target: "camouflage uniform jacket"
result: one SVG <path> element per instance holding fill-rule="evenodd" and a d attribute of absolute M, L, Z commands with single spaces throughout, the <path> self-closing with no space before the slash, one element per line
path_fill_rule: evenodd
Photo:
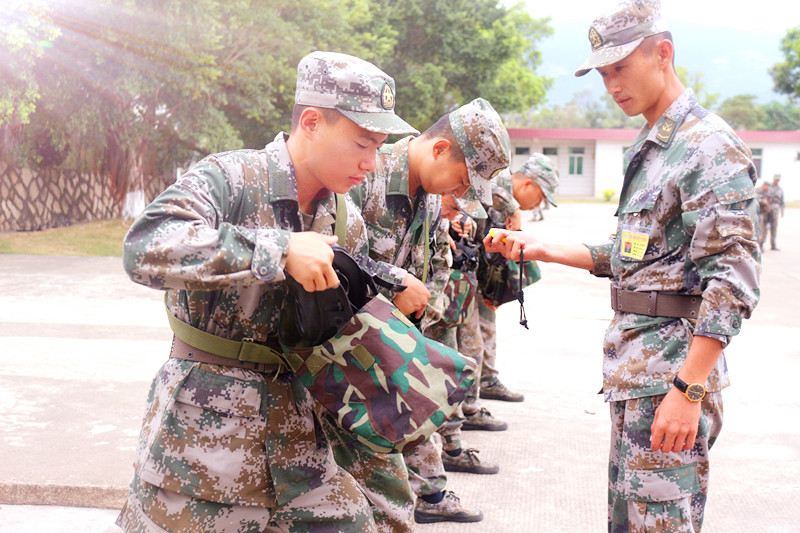
<path fill-rule="evenodd" d="M 285 291 L 283 270 L 286 261 L 290 232 L 309 230 L 329 235 L 333 233 L 336 211 L 334 194 L 319 201 L 311 227 L 304 228 L 298 203 L 294 171 L 282 132 L 262 150 L 241 150 L 211 155 L 202 160 L 151 203 L 131 228 L 124 242 L 124 265 L 133 281 L 158 289 L 170 289 L 167 300 L 169 309 L 177 318 L 209 333 L 232 340 L 251 338 L 259 342 L 276 342 L 279 313 Z M 366 229 L 357 209 L 348 199 L 348 212 L 346 248 L 354 257 L 367 256 L 368 245 Z"/>
<path fill-rule="evenodd" d="M 440 320 L 442 309 L 442 292 L 449 275 L 449 267 L 453 262 L 446 234 L 439 223 L 442 209 L 440 195 L 426 194 L 421 187 L 415 197 L 409 196 L 408 144 L 412 137 L 407 137 L 394 144 L 384 146 L 379 150 L 376 170 L 360 185 L 351 189 L 350 196 L 361 210 L 369 235 L 369 254 L 372 259 L 388 266 L 381 277 L 395 284 L 402 284 L 408 272 L 421 280 L 426 277 L 426 284 L 432 295 L 421 326 Z M 425 238 L 424 234 L 426 227 L 429 235 L 429 246 L 427 271 L 425 276 Z"/>
<path fill-rule="evenodd" d="M 692 91 L 687 89 L 667 110 L 652 129 L 644 127 L 625 156 L 626 173 L 618 211 L 618 229 L 607 244 L 589 247 L 594 261 L 593 275 L 612 277 L 612 285 L 628 290 L 703 295 L 697 319 L 676 319 L 617 312 L 607 331 L 604 346 L 604 390 L 607 402 L 666 393 L 674 376 L 683 365 L 693 333 L 716 338 L 727 344 L 729 338 L 739 332 L 742 319 L 749 317 L 759 298 L 760 251 L 755 239 L 757 214 L 754 186 L 756 175 L 749 150 L 722 120 L 699 107 Z M 641 258 L 626 257 L 622 252 L 623 231 L 650 235 Z M 729 385 L 725 360 L 721 355 L 706 384 L 710 391 L 717 391 Z"/>
<path fill-rule="evenodd" d="M 248 338 L 276 346 L 279 314 L 285 292 L 284 269 L 288 250 L 289 233 L 303 230 L 303 217 L 298 205 L 296 181 L 284 134 L 280 134 L 262 150 L 241 150 L 207 156 L 154 200 L 132 226 L 124 241 L 124 266 L 133 281 L 158 289 L 167 289 L 168 310 L 179 319 L 209 333 L 232 340 Z M 269 480 L 258 500 L 282 504 L 319 485 L 335 473 L 329 447 L 321 447 L 319 431 L 314 429 L 311 406 L 313 402 L 295 375 L 268 376 L 265 391 L 256 379 L 247 379 L 234 370 L 221 370 L 200 381 L 192 395 L 212 404 L 220 394 L 230 402 L 252 400 L 252 396 L 231 397 L 216 390 L 220 382 L 262 394 L 263 428 L 253 417 L 251 437 L 263 439 L 254 447 L 238 441 L 230 453 L 239 458 L 241 450 L 254 449 L 252 463 L 225 466 L 232 473 L 249 472 L 251 480 Z M 346 248 L 355 258 L 368 252 L 367 231 L 359 212 L 348 198 Z M 335 196 L 330 195 L 319 200 L 310 230 L 331 235 L 335 220 Z M 176 463 L 181 484 L 188 484 L 185 478 L 203 478 L 195 472 L 187 473 L 184 463 Z M 207 432 L 226 431 L 206 422 Z M 153 386 L 163 395 L 158 375 Z M 219 455 L 204 458 L 200 464 L 215 460 Z M 272 412 L 273 405 L 282 411 Z"/>

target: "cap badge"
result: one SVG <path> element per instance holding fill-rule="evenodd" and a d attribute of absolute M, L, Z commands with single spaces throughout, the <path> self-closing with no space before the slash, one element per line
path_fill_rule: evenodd
<path fill-rule="evenodd" d="M 589 31 L 588 37 L 592 46 L 592 49 L 595 50 L 599 48 L 599 47 L 603 45 L 604 41 L 599 32 L 592 26 Z"/>
<path fill-rule="evenodd" d="M 388 83 L 384 85 L 381 96 L 381 105 L 384 109 L 389 110 L 393 109 L 395 104 L 395 98 L 391 88 Z"/>
<path fill-rule="evenodd" d="M 668 142 L 675 127 L 676 123 L 673 119 L 665 118 L 658 130 L 656 137 L 659 140 L 663 142 Z"/>

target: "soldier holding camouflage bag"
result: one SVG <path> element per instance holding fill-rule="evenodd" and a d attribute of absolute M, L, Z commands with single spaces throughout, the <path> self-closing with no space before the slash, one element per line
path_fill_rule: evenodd
<path fill-rule="evenodd" d="M 340 282 L 332 266 L 336 204 L 334 193 L 345 193 L 375 168 L 377 148 L 392 134 L 411 133 L 414 129 L 394 114 L 394 80 L 373 65 L 352 56 L 317 51 L 300 60 L 291 134 L 281 133 L 262 150 L 241 150 L 212 155 L 202 160 L 151 203 L 132 226 L 124 241 L 124 267 L 134 281 L 165 291 L 170 323 L 175 335 L 170 356 L 153 381 L 139 442 L 129 496 L 117 522 L 125 531 L 193 532 L 300 531 L 375 532 L 372 510 L 355 480 L 334 462 L 330 444 L 319 429 L 314 400 L 290 369 L 278 343 L 279 310 L 286 293 L 286 275 L 290 275 L 309 292 L 335 288 Z M 369 268 L 367 230 L 358 210 L 347 200 L 344 248 Z"/>

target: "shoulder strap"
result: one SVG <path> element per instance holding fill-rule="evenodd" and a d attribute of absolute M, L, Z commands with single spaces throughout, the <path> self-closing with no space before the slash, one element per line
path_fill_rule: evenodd
<path fill-rule="evenodd" d="M 334 229 L 334 233 L 338 240 L 338 244 L 344 248 L 346 240 L 346 231 L 347 225 L 346 221 L 347 217 L 347 209 L 346 200 L 343 194 L 336 193 L 336 219 Z"/>

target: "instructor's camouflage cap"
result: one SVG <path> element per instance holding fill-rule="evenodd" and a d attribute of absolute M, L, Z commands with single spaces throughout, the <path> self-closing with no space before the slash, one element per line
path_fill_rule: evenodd
<path fill-rule="evenodd" d="M 668 31 L 667 23 L 661 16 L 660 4 L 658 0 L 625 0 L 617 5 L 612 12 L 604 14 L 594 20 L 588 34 L 592 49 L 592 54 L 576 72 L 575 76 L 582 76 L 594 69 L 615 63 L 625 58 L 639 46 L 645 37 Z"/>
<path fill-rule="evenodd" d="M 508 167 L 510 160 L 510 142 L 508 133 L 499 116 L 489 102 L 481 98 L 478 98 L 450 113 L 449 122 L 455 137 L 464 155 L 472 188 L 463 196 L 467 200 L 477 200 L 489 206 L 492 202 L 491 181 L 498 172 Z"/>
<path fill-rule="evenodd" d="M 534 153 L 516 172 L 521 173 L 532 180 L 540 186 L 547 200 L 552 206 L 557 207 L 555 196 L 559 183 L 558 173 L 553 167 L 551 161 L 545 155 L 538 153 Z"/>
<path fill-rule="evenodd" d="M 318 51 L 305 56 L 299 63 L 296 89 L 295 104 L 336 109 L 346 117 L 358 125 L 369 131 L 387 134 L 402 134 L 417 133 L 419 132 L 394 113 L 395 99 L 395 84 L 392 78 L 370 63 L 356 57 L 339 53 Z"/>

